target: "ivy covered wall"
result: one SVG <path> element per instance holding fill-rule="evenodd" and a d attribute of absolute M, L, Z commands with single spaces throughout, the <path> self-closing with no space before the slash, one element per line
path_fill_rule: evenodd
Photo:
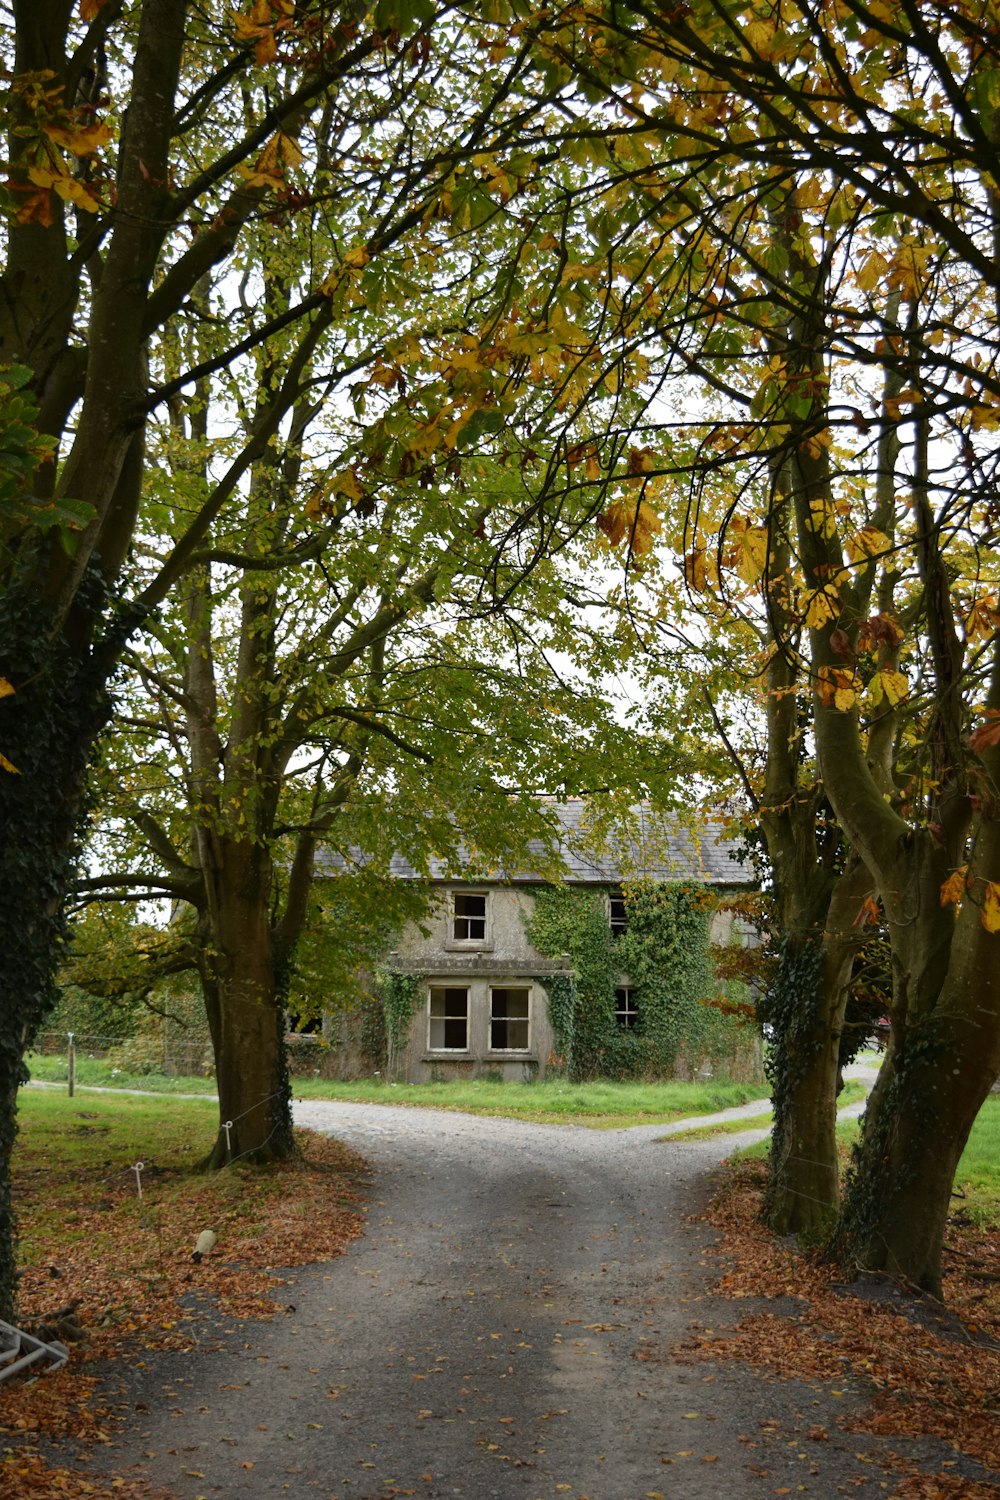
<path fill-rule="evenodd" d="M 722 989 L 710 957 L 709 932 L 713 899 L 703 885 L 682 883 L 635 883 L 622 887 L 627 924 L 623 932 L 612 934 L 605 893 L 569 887 L 542 888 L 525 928 L 535 949 L 552 959 L 569 954 L 576 981 L 541 979 L 549 993 L 550 1015 L 568 1071 L 574 1079 L 658 1077 L 693 1071 L 707 1060 L 716 1076 L 754 1071 L 757 1054 L 755 1027 L 717 1007 Z M 615 989 L 625 976 L 636 997 L 637 1023 L 626 1028 L 616 1018 Z"/>

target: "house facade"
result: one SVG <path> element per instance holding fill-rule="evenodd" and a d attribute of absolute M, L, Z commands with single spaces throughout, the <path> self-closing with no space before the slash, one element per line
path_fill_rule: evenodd
<path fill-rule="evenodd" d="M 387 1070 L 397 1080 L 415 1083 L 480 1076 L 519 1082 L 543 1077 L 552 1065 L 564 1065 L 566 1046 L 554 1013 L 553 996 L 576 984 L 578 964 L 571 953 L 543 953 L 531 937 L 535 907 L 551 884 L 529 873 L 483 878 L 453 878 L 432 866 L 430 911 L 420 924 L 407 924 L 383 966 L 408 996 L 407 1024 L 389 1036 Z M 753 884 L 729 855 L 733 846 L 715 830 L 670 826 L 639 808 L 631 833 L 610 852 L 589 852 L 582 801 L 554 805 L 563 833 L 564 890 L 588 893 L 589 921 L 605 923 L 611 961 L 618 950 L 624 951 L 630 910 L 622 885 L 639 881 L 665 887 L 684 883 L 722 895 Z M 614 1005 L 609 1027 L 622 1039 L 638 1043 L 646 1027 L 649 990 L 624 969 L 611 972 L 605 1006 Z M 712 944 L 750 941 L 722 904 L 701 921 Z M 352 1042 L 349 1022 L 340 1035 L 338 1070 L 346 1077 L 372 1071 Z M 418 874 L 402 861 L 395 861 L 394 878 L 415 881 Z"/>

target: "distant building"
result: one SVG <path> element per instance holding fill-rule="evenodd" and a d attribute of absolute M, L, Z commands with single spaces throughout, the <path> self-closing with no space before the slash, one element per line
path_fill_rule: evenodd
<path fill-rule="evenodd" d="M 414 1004 L 410 1025 L 389 1062 L 394 1076 L 408 1082 L 487 1075 L 514 1081 L 542 1077 L 559 1048 L 548 1002 L 553 976 L 574 976 L 570 956 L 547 957 L 532 946 L 527 929 L 539 891 L 549 883 L 531 872 L 461 879 L 432 864 L 429 876 L 433 907 L 421 924 L 408 923 L 385 963 L 393 975 L 410 977 Z M 606 910 L 609 934 L 622 933 L 627 921 L 623 881 L 695 882 L 721 894 L 751 887 L 755 882 L 730 855 L 735 846 L 714 828 L 693 830 L 638 808 L 628 836 L 618 838 L 613 852 L 589 853 L 583 801 L 553 804 L 563 831 L 560 849 L 566 886 L 598 893 Z M 624 971 L 616 977 L 614 1024 L 624 1030 L 642 1030 L 642 994 Z M 359 1054 L 357 1026 L 347 1017 L 338 1040 L 331 1036 L 342 1077 L 371 1073 L 371 1062 Z M 734 929 L 733 915 L 722 906 L 712 912 L 710 940 L 719 944 L 748 938 Z M 406 861 L 396 858 L 391 868 L 394 879 L 423 879 Z"/>

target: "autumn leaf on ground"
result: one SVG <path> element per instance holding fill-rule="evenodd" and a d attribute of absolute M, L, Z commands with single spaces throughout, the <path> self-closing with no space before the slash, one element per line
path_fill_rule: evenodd
<path fill-rule="evenodd" d="M 745 1160 L 732 1165 L 707 1219 L 724 1236 L 718 1252 L 723 1269 L 716 1291 L 725 1297 L 763 1299 L 797 1297 L 804 1307 L 794 1317 L 757 1311 L 725 1331 L 698 1330 L 671 1353 L 692 1360 L 741 1360 L 772 1379 L 830 1383 L 833 1396 L 842 1391 L 849 1371 L 871 1399 L 842 1420 L 841 1427 L 891 1440 L 937 1438 L 990 1471 L 1000 1471 L 1000 1435 L 995 1418 L 995 1394 L 1000 1385 L 1000 1305 L 997 1246 L 988 1229 L 979 1229 L 957 1210 L 950 1223 L 944 1251 L 945 1294 L 951 1317 L 925 1323 L 906 1299 L 870 1299 L 843 1286 L 843 1271 L 814 1254 L 789 1255 L 787 1242 L 770 1236 L 761 1219 L 767 1169 L 764 1161 Z M 997 1493 L 987 1473 L 982 1483 L 948 1474 L 949 1463 L 931 1475 L 924 1464 L 885 1450 L 877 1462 L 903 1476 L 901 1484 L 890 1486 L 894 1500 L 986 1500 Z M 826 1427 L 813 1426 L 807 1436 L 814 1441 L 829 1437 Z"/>

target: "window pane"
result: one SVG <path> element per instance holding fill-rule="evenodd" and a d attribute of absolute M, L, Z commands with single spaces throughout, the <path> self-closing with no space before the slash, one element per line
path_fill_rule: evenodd
<path fill-rule="evenodd" d="M 468 1050 L 468 988 L 452 986 L 432 986 L 429 995 L 429 1046 L 431 1050 Z"/>
<path fill-rule="evenodd" d="M 453 937 L 458 940 L 471 941 L 484 941 L 486 936 L 486 893 L 475 893 L 455 892 L 453 897 L 454 903 Z"/>
<path fill-rule="evenodd" d="M 616 934 L 626 931 L 627 926 L 627 916 L 624 898 L 620 892 L 612 892 L 609 897 L 609 913 L 611 933 Z"/>
<path fill-rule="evenodd" d="M 529 1045 L 529 1023 L 530 989 L 499 987 L 491 990 L 490 1050 L 527 1050 Z"/>
<path fill-rule="evenodd" d="M 615 988 L 615 1015 L 616 1023 L 621 1027 L 632 1029 L 637 1026 L 639 1017 L 638 1008 L 636 1001 L 636 990 L 629 988 Z"/>

